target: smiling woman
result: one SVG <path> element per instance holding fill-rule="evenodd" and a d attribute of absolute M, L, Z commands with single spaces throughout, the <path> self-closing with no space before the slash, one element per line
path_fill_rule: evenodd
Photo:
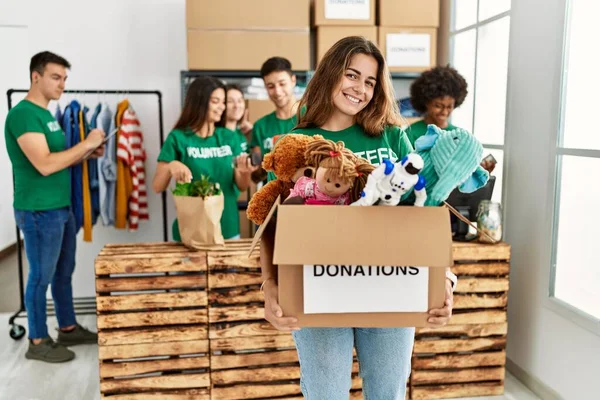
<path fill-rule="evenodd" d="M 189 87 L 182 112 L 174 128 L 168 136 L 159 154 L 157 168 L 153 182 L 153 188 L 157 193 L 166 190 L 172 179 L 176 182 L 183 183 L 199 180 L 203 175 L 208 176 L 211 182 L 219 184 L 224 194 L 225 205 L 221 220 L 222 235 L 227 239 L 239 237 L 240 231 L 237 204 L 237 200 L 240 190 L 246 190 L 250 182 L 250 174 L 257 168 L 250 166 L 250 161 L 245 151 L 245 140 L 227 129 L 216 125 L 223 119 L 226 106 L 226 87 L 220 80 L 210 77 L 203 77 L 195 80 Z M 174 240 L 180 241 L 179 223 L 174 220 L 172 233 Z"/>
<path fill-rule="evenodd" d="M 297 127 L 293 132 L 310 136 L 319 135 L 335 142 L 343 142 L 346 148 L 358 155 L 366 156 L 371 164 L 378 165 L 386 158 L 399 159 L 411 153 L 413 149 L 405 133 L 396 125 L 400 117 L 385 59 L 376 45 L 363 37 L 347 37 L 337 42 L 323 57 L 300 102 Z M 358 354 L 365 398 L 399 400 L 405 398 L 405 386 L 410 370 L 410 362 L 414 338 L 414 328 L 372 329 L 350 328 L 298 328 L 295 318 L 284 317 L 278 302 L 277 270 L 273 264 L 274 226 L 267 225 L 261 238 L 261 264 L 265 297 L 265 318 L 279 330 L 293 333 L 301 364 L 301 387 L 305 396 L 318 399 L 332 399 L 347 398 L 351 386 L 352 350 L 355 345 Z M 451 283 L 447 281 L 447 298 L 445 308 L 429 310 L 431 325 L 445 325 L 451 313 Z"/>
<path fill-rule="evenodd" d="M 437 67 L 425 72 L 417 79 L 413 83 L 410 88 L 411 102 L 414 109 L 423 115 L 423 119 L 411 125 L 408 130 L 408 138 L 413 146 L 418 138 L 424 135 L 427 129 L 427 125 L 433 124 L 442 129 L 451 130 L 456 128 L 449 123 L 450 117 L 455 108 L 458 108 L 464 101 L 468 92 L 466 80 L 452 67 L 447 66 L 445 67 Z"/>

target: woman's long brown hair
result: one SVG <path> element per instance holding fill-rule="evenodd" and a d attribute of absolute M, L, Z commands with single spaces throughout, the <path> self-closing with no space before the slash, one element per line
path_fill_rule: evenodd
<path fill-rule="evenodd" d="M 314 75 L 311 79 L 301 100 L 298 108 L 297 117 L 298 121 L 297 128 L 306 128 L 319 127 L 325 124 L 334 111 L 333 92 L 337 88 L 347 69 L 353 56 L 357 54 L 363 54 L 374 57 L 378 64 L 377 81 L 372 99 L 367 106 L 356 115 L 356 121 L 368 135 L 379 136 L 388 125 L 397 125 L 401 119 L 398 107 L 393 92 L 393 88 L 388 67 L 382 54 L 375 44 L 363 37 L 351 36 L 340 40 L 332 46 L 319 63 Z"/>
<path fill-rule="evenodd" d="M 183 130 L 190 129 L 198 132 L 203 126 L 207 119 L 207 115 L 211 96 L 214 90 L 221 88 L 225 91 L 225 103 L 227 94 L 225 88 L 225 84 L 218 79 L 213 77 L 199 77 L 192 82 L 188 88 L 181 114 L 174 128 Z M 226 112 L 224 110 L 221 120 L 225 118 Z"/>

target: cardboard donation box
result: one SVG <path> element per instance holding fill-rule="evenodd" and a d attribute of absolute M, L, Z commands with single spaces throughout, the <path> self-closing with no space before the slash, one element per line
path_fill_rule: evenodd
<path fill-rule="evenodd" d="M 325 26 L 342 25 L 346 26 L 365 25 L 375 26 L 375 0 L 315 0 L 313 9 L 314 21 L 314 26 Z"/>
<path fill-rule="evenodd" d="M 255 237 L 256 245 L 270 218 L 276 222 L 275 244 L 273 261 L 278 267 L 279 301 L 285 316 L 297 317 L 301 327 L 427 327 L 428 309 L 443 307 L 445 299 L 445 268 L 453 265 L 449 210 L 439 207 L 371 207 L 299 205 L 281 205 L 278 199 L 270 215 Z"/>

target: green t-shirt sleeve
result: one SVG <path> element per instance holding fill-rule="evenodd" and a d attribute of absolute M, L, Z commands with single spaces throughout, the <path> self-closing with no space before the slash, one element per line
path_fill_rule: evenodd
<path fill-rule="evenodd" d="M 45 130 L 42 121 L 26 109 L 16 109 L 7 117 L 6 126 L 9 133 L 16 139 L 26 133 L 39 133 L 44 134 Z"/>
<path fill-rule="evenodd" d="M 410 142 L 405 131 L 397 126 L 389 126 L 386 130 L 387 139 L 392 150 L 397 156 L 399 161 L 405 156 L 413 152 L 414 151 L 413 147 Z"/>
<path fill-rule="evenodd" d="M 251 140 L 250 145 L 250 149 L 252 149 L 256 147 L 261 147 L 261 143 L 262 131 L 263 130 L 262 125 L 262 120 L 259 120 L 254 124 L 253 128 Z"/>
<path fill-rule="evenodd" d="M 231 142 L 233 156 L 236 157 L 241 154 L 246 152 L 245 151 L 245 147 L 247 146 L 244 146 L 245 142 L 245 138 L 241 135 L 236 132 L 235 134 L 231 136 L 232 138 L 232 144 Z"/>
<path fill-rule="evenodd" d="M 167 137 L 162 147 L 158 157 L 158 162 L 169 162 L 177 160 L 180 160 L 182 155 L 180 150 L 177 144 L 176 136 L 173 131 L 167 136 Z"/>

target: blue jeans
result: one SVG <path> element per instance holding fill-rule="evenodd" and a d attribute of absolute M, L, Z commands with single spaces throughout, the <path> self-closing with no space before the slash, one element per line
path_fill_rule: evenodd
<path fill-rule="evenodd" d="M 347 400 L 351 386 L 351 372 L 353 360 L 352 351 L 355 346 L 359 365 L 359 373 L 363 383 L 363 399 L 368 400 L 405 400 L 406 382 L 410 376 L 412 351 L 414 342 L 414 328 L 304 328 L 293 333 L 300 363 L 301 375 L 301 389 L 305 398 L 311 400 Z"/>
<path fill-rule="evenodd" d="M 25 302 L 27 313 L 30 339 L 37 339 L 49 337 L 46 321 L 46 293 L 50 283 L 59 327 L 67 327 L 76 324 L 73 302 L 72 285 L 72 276 L 75 266 L 76 238 L 76 227 L 75 218 L 69 207 L 59 209 L 43 211 L 25 211 L 15 210 L 15 219 L 24 236 L 25 249 L 29 267 L 29 272 L 25 296 Z"/>

